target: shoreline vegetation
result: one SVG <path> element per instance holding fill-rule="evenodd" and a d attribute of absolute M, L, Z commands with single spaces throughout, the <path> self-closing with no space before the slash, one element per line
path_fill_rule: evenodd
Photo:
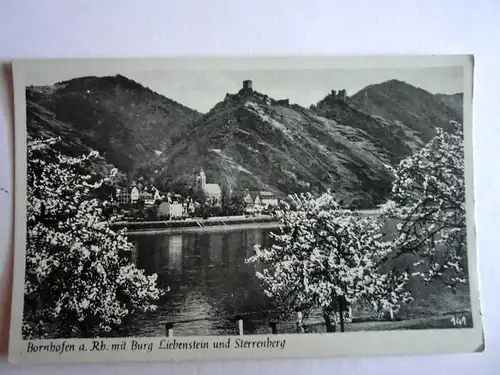
<path fill-rule="evenodd" d="M 146 234 L 150 235 L 176 233 L 211 231 L 229 230 L 259 228 L 277 228 L 283 225 L 272 216 L 268 215 L 256 216 L 242 216 L 236 216 L 214 217 L 206 219 L 200 218 L 192 218 L 181 220 L 153 221 L 118 221 L 110 223 L 110 229 L 120 229 L 127 228 L 127 235 Z M 365 215 L 375 215 L 379 210 L 361 210 L 356 212 Z"/>
<path fill-rule="evenodd" d="M 271 216 L 258 216 L 254 217 L 236 216 L 230 216 L 226 217 L 213 217 L 208 219 L 196 218 L 181 220 L 157 221 L 118 221 L 110 224 L 111 229 L 118 229 L 127 228 L 127 235 L 142 234 L 147 234 L 151 235 L 184 232 L 212 231 L 241 229 L 256 228 L 277 228 L 281 226 L 281 223 Z"/>

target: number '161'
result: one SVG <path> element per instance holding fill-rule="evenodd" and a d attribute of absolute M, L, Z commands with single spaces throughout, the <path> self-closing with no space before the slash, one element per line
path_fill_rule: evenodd
<path fill-rule="evenodd" d="M 455 326 L 465 326 L 466 324 L 466 317 L 464 316 L 459 317 L 455 316 L 454 316 L 450 318 L 451 323 Z"/>

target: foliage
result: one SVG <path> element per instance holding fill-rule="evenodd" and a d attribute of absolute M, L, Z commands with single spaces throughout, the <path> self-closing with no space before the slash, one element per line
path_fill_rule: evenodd
<path fill-rule="evenodd" d="M 144 216 L 147 221 L 153 221 L 158 220 L 159 212 L 158 207 L 159 209 L 158 205 L 154 204 L 151 206 L 147 207 L 144 211 Z"/>
<path fill-rule="evenodd" d="M 220 184 L 221 190 L 221 203 L 224 212 L 228 211 L 230 204 L 231 206 L 231 201 L 233 197 L 232 194 L 231 190 L 228 183 L 226 179 L 223 179 Z"/>
<path fill-rule="evenodd" d="M 116 232 L 109 229 L 109 220 L 101 215 L 107 204 L 93 197 L 94 192 L 101 186 L 102 180 L 89 184 L 90 176 L 80 174 L 96 153 L 75 158 L 62 155 L 50 147 L 55 141 L 36 141 L 28 144 L 27 153 L 27 228 L 24 327 L 23 334 L 25 338 L 40 338 L 49 334 L 56 337 L 85 337 L 118 328 L 125 317 L 137 310 L 152 311 L 156 309 L 155 302 L 163 292 L 156 284 L 157 274 L 147 276 L 130 262 L 127 256 L 134 246 L 126 239 L 124 232 Z"/>
<path fill-rule="evenodd" d="M 224 213 L 229 216 L 235 216 L 244 214 L 245 204 L 242 197 L 238 195 L 233 195 L 229 200 L 229 202 L 225 208 L 224 206 Z"/>
<path fill-rule="evenodd" d="M 203 204 L 196 208 L 195 212 L 196 216 L 201 217 L 205 219 L 211 217 L 213 217 L 222 216 L 223 212 L 222 207 L 218 206 L 214 206 L 206 204 Z"/>
<path fill-rule="evenodd" d="M 398 254 L 409 253 L 418 255 L 418 259 L 415 263 L 416 270 L 415 275 L 422 276 L 426 283 L 438 278 L 453 288 L 458 283 L 465 283 L 464 266 L 466 255 L 466 216 L 463 133 L 462 124 L 451 122 L 454 130 L 449 133 L 439 128 L 435 137 L 417 153 L 401 161 L 395 168 L 391 168 L 395 176 L 392 191 L 392 199 L 382 207 L 383 216 L 398 219 L 397 234 L 393 241 L 393 245 Z"/>
<path fill-rule="evenodd" d="M 327 324 L 331 321 L 336 322 L 338 318 L 336 303 L 337 297 L 344 296 L 350 305 L 361 303 L 370 305 L 377 311 L 391 308 L 396 312 L 402 303 L 410 302 L 411 296 L 404 290 L 409 276 L 405 271 L 398 275 L 390 270 L 386 272 L 381 271 L 381 262 L 390 252 L 390 245 L 381 241 L 380 229 L 381 223 L 374 218 L 361 216 L 340 206 L 331 193 L 327 192 L 317 198 L 308 193 L 290 196 L 290 204 L 285 202 L 275 213 L 286 229 L 271 234 L 275 244 L 267 249 L 262 249 L 257 245 L 253 256 L 246 261 L 252 263 L 260 262 L 268 267 L 257 273 L 257 277 L 263 281 L 267 295 L 276 299 L 284 312 L 296 310 L 307 314 L 311 309 L 320 308 Z"/>

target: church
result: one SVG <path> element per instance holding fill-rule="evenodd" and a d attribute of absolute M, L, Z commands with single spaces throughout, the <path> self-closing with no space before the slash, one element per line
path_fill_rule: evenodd
<path fill-rule="evenodd" d="M 206 198 L 206 202 L 212 205 L 217 206 L 222 206 L 222 190 L 219 184 L 209 183 L 206 182 L 206 176 L 202 167 L 199 172 L 196 176 L 196 188 L 197 192 L 202 192 Z"/>

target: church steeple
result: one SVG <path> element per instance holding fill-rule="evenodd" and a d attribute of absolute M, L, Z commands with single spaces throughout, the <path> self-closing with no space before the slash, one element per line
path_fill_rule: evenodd
<path fill-rule="evenodd" d="M 197 186 L 199 190 L 204 191 L 205 191 L 206 187 L 206 176 L 204 171 L 202 167 L 201 167 L 199 172 L 197 176 Z"/>

